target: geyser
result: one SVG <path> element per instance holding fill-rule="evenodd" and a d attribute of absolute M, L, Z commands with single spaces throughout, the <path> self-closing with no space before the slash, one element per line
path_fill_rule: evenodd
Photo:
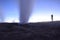
<path fill-rule="evenodd" d="M 3 15 L 3 9 L 0 5 L 0 23 L 4 22 L 4 15 L 3 17 L 4 13 Z"/>
<path fill-rule="evenodd" d="M 20 23 L 23 24 L 28 23 L 29 18 L 32 12 L 34 1 L 35 0 L 20 0 Z"/>

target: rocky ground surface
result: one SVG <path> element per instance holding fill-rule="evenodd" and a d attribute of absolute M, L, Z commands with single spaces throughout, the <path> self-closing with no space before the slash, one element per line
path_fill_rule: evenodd
<path fill-rule="evenodd" d="M 31 23 L 18 26 L 18 24 L 16 23 L 0 23 L 0 40 L 60 40 L 60 22 L 43 22 L 41 23 Z"/>

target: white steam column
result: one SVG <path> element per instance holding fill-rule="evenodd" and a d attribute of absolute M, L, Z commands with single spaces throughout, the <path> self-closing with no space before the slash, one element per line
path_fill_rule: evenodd
<path fill-rule="evenodd" d="M 33 10 L 33 5 L 34 7 L 33 3 L 34 5 L 34 0 L 20 0 L 20 10 L 21 8 L 20 13 L 20 23 L 23 24 L 28 23 L 29 18 Z"/>
<path fill-rule="evenodd" d="M 0 23 L 4 22 L 3 11 L 1 7 L 0 10 Z"/>

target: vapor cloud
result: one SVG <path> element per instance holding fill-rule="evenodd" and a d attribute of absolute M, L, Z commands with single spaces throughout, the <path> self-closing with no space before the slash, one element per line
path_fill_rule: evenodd
<path fill-rule="evenodd" d="M 28 21 L 33 9 L 34 0 L 20 0 L 20 23 L 28 23 Z"/>

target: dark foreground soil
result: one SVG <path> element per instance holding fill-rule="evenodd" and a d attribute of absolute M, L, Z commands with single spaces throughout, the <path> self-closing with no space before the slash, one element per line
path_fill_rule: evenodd
<path fill-rule="evenodd" d="M 40 23 L 32 23 L 21 25 L 21 23 L 19 27 L 18 24 L 19 23 L 0 23 L 0 40 L 60 40 L 60 22 L 42 22 Z"/>

